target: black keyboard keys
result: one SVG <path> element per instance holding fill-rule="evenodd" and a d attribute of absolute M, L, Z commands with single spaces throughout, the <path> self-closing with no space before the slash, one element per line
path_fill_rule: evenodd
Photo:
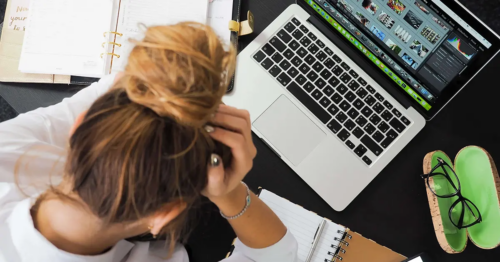
<path fill-rule="evenodd" d="M 309 38 L 305 37 L 303 37 L 300 41 L 300 42 L 304 47 L 308 47 L 312 42 Z"/>
<path fill-rule="evenodd" d="M 314 55 L 320 50 L 318 46 L 317 45 L 313 43 L 314 44 L 309 45 L 308 50 Z"/>
<path fill-rule="evenodd" d="M 295 54 L 294 53 L 291 49 L 287 49 L 283 54 L 285 58 L 289 60 L 293 58 Z"/>
<path fill-rule="evenodd" d="M 398 110 L 394 108 L 392 111 L 392 112 L 395 116 L 399 118 L 399 117 L 403 116 L 402 115 Z"/>
<path fill-rule="evenodd" d="M 324 48 L 326 49 L 324 49 L 326 53 L 330 56 L 332 56 L 334 54 L 332 50 L 330 48 L 326 47 Z"/>
<path fill-rule="evenodd" d="M 347 114 L 352 118 L 350 119 L 356 119 L 356 118 L 359 114 L 359 112 L 353 108 L 351 108 L 348 112 Z"/>
<path fill-rule="evenodd" d="M 367 135 L 365 135 L 361 140 L 361 141 L 371 152 L 377 156 L 378 156 L 382 153 L 383 149 L 371 138 Z"/>
<path fill-rule="evenodd" d="M 344 70 L 349 71 L 350 69 L 350 67 L 344 62 L 343 62 L 340 64 Z"/>
<path fill-rule="evenodd" d="M 342 123 L 346 121 L 348 117 L 342 112 L 340 112 L 334 117 L 341 123 Z"/>
<path fill-rule="evenodd" d="M 332 72 L 337 76 L 340 76 L 344 71 L 339 65 L 337 65 L 333 68 Z"/>
<path fill-rule="evenodd" d="M 387 101 L 386 101 L 383 103 L 386 108 L 390 110 L 393 108 L 392 104 L 391 104 Z"/>
<path fill-rule="evenodd" d="M 276 37 L 272 37 L 270 41 L 271 45 L 275 48 L 280 52 L 282 52 L 286 49 L 286 45 L 280 40 Z"/>
<path fill-rule="evenodd" d="M 302 87 L 306 92 L 311 93 L 315 88 L 315 86 L 310 82 L 308 82 Z"/>
<path fill-rule="evenodd" d="M 339 105 L 342 110 L 344 111 L 348 111 L 351 107 L 351 105 L 344 100 L 340 105 Z"/>
<path fill-rule="evenodd" d="M 350 140 L 349 141 L 348 139 L 345 143 L 351 150 L 355 148 L 354 142 L 353 144 Z"/>
<path fill-rule="evenodd" d="M 291 61 L 291 62 L 294 66 L 299 67 L 302 63 L 302 61 L 299 56 L 295 56 Z"/>
<path fill-rule="evenodd" d="M 375 98 L 374 98 L 370 95 L 368 95 L 364 100 L 370 107 L 373 106 L 376 101 Z"/>
<path fill-rule="evenodd" d="M 322 90 L 324 94 L 328 97 L 332 96 L 333 92 L 334 94 L 334 90 L 331 86 L 327 86 Z"/>
<path fill-rule="evenodd" d="M 375 141 L 380 142 L 385 138 L 383 134 L 378 131 L 377 131 L 372 135 L 374 136 L 372 136 Z"/>
<path fill-rule="evenodd" d="M 358 138 L 358 139 L 362 137 L 364 135 L 364 131 L 359 127 L 356 127 L 352 132 L 352 134 Z"/>
<path fill-rule="evenodd" d="M 288 60 L 284 60 L 280 63 L 280 67 L 285 70 L 288 70 L 291 66 L 290 62 L 286 61 Z"/>
<path fill-rule="evenodd" d="M 403 116 L 402 118 L 401 116 L 401 120 L 406 126 L 407 124 L 407 126 L 411 124 L 411 123 L 407 118 Z"/>
<path fill-rule="evenodd" d="M 316 43 L 320 48 L 324 48 L 325 46 L 325 45 L 321 40 L 317 40 Z"/>
<path fill-rule="evenodd" d="M 338 133 L 342 128 L 342 126 L 337 120 L 333 119 L 327 124 L 327 127 L 335 133 Z"/>
<path fill-rule="evenodd" d="M 341 63 L 342 61 L 342 59 L 336 55 L 334 55 L 333 58 L 333 60 L 337 62 L 337 63 Z"/>
<path fill-rule="evenodd" d="M 378 125 L 380 123 L 381 119 L 378 115 L 374 114 L 369 118 L 369 119 L 372 124 L 374 125 Z"/>
<path fill-rule="evenodd" d="M 285 43 L 291 42 L 292 38 L 286 31 L 282 29 L 282 30 L 279 31 L 278 34 L 277 34 L 280 39 Z"/>
<path fill-rule="evenodd" d="M 285 73 L 281 73 L 278 77 L 277 80 L 285 87 L 291 82 L 291 78 Z"/>
<path fill-rule="evenodd" d="M 358 73 L 353 70 L 350 70 L 349 73 L 354 79 L 357 79 L 359 77 Z"/>
<path fill-rule="evenodd" d="M 270 56 L 276 51 L 275 48 L 274 48 L 269 44 L 265 44 L 262 48 L 263 51 L 269 56 Z"/>
<path fill-rule="evenodd" d="M 283 60 L 283 56 L 279 53 L 278 52 L 274 53 L 271 57 L 271 59 L 276 63 L 278 63 L 282 61 Z"/>
<path fill-rule="evenodd" d="M 293 78 L 295 78 L 298 74 L 299 73 L 297 69 L 293 67 L 289 67 L 291 68 L 287 71 L 288 75 L 292 77 Z"/>
<path fill-rule="evenodd" d="M 308 54 L 307 50 L 302 47 L 299 49 L 298 48 L 297 55 L 300 56 L 302 58 L 303 58 Z"/>
<path fill-rule="evenodd" d="M 331 98 L 331 99 L 334 103 L 339 104 L 342 100 L 343 98 L 338 94 L 340 93 L 335 93 Z"/>
<path fill-rule="evenodd" d="M 316 58 L 322 62 L 327 58 L 327 56 L 323 51 L 319 51 L 315 56 Z"/>
<path fill-rule="evenodd" d="M 373 134 L 374 131 L 375 133 L 376 127 L 369 123 L 363 128 L 368 134 L 372 135 L 370 134 Z"/>
<path fill-rule="evenodd" d="M 298 84 L 302 86 L 303 84 L 307 82 L 307 81 L 306 77 L 301 74 L 294 80 L 296 80 Z"/>
<path fill-rule="evenodd" d="M 316 62 L 312 67 L 316 72 L 320 73 L 324 68 L 324 67 L 320 62 Z"/>
<path fill-rule="evenodd" d="M 329 110 L 327 111 L 333 115 L 337 114 L 339 112 L 339 108 L 337 107 L 333 104 L 329 106 L 327 110 Z"/>
<path fill-rule="evenodd" d="M 320 104 L 324 107 L 327 108 L 332 102 L 325 96 L 323 96 L 324 97 L 320 100 Z"/>
<path fill-rule="evenodd" d="M 316 100 L 320 100 L 323 96 L 323 94 L 319 91 L 321 90 L 315 89 L 312 93 L 312 97 L 316 99 Z"/>
<path fill-rule="evenodd" d="M 259 50 L 253 57 L 256 61 L 260 63 L 260 61 L 261 63 L 263 59 L 266 58 L 266 54 L 263 52 Z"/>
<path fill-rule="evenodd" d="M 310 71 L 310 67 L 306 64 L 304 63 L 299 67 L 299 71 L 303 73 L 304 74 L 308 73 Z"/>
<path fill-rule="evenodd" d="M 300 30 L 297 30 L 293 32 L 292 35 L 296 40 L 300 40 L 304 35 Z"/>
<path fill-rule="evenodd" d="M 294 82 L 292 82 L 287 88 L 288 91 L 293 95 L 305 106 L 322 122 L 325 124 L 329 122 L 331 119 L 333 117 L 318 104 L 299 86 Z"/>
<path fill-rule="evenodd" d="M 342 129 L 338 134 L 337 136 L 343 141 L 345 141 L 350 137 L 350 133 L 345 129 Z"/>
<path fill-rule="evenodd" d="M 317 38 L 311 31 L 308 35 L 308 36 L 311 40 L 316 41 L 317 39 Z"/>
<path fill-rule="evenodd" d="M 361 116 L 356 119 L 356 123 L 361 127 L 362 127 L 368 123 L 368 121 L 365 117 Z"/>
<path fill-rule="evenodd" d="M 282 71 L 277 65 L 274 65 L 269 71 L 269 72 L 273 77 L 277 77 Z"/>
<path fill-rule="evenodd" d="M 368 93 L 364 88 L 360 88 L 356 93 L 361 99 L 364 99 L 368 94 Z"/>
<path fill-rule="evenodd" d="M 274 64 L 270 58 L 266 58 L 261 64 L 266 70 L 270 70 L 268 69 L 272 67 L 271 66 Z"/>
<path fill-rule="evenodd" d="M 379 114 L 382 112 L 383 112 L 384 108 L 380 103 L 376 103 L 373 107 L 373 110 Z"/>
<path fill-rule="evenodd" d="M 316 59 L 310 54 L 304 59 L 307 64 L 312 65 L 315 61 L 316 63 Z"/>
<path fill-rule="evenodd" d="M 378 126 L 378 128 L 382 133 L 386 133 L 389 128 L 389 127 L 386 123 L 382 121 Z"/>
<path fill-rule="evenodd" d="M 349 119 L 350 120 L 348 120 L 344 123 L 344 127 L 348 130 L 350 131 L 354 129 L 356 126 L 356 125 L 353 121 Z"/>
<path fill-rule="evenodd" d="M 320 74 L 324 79 L 328 81 L 332 75 L 332 74 L 328 69 L 324 69 Z"/>
<path fill-rule="evenodd" d="M 295 24 L 294 26 L 290 21 L 288 24 L 287 22 L 287 26 L 286 24 L 284 28 L 286 29 L 284 30 L 286 30 L 290 33 L 292 33 L 296 28 Z"/>
<path fill-rule="evenodd" d="M 381 142 L 381 146 L 384 148 L 386 148 L 397 138 L 398 134 L 395 131 L 391 129 L 388 133 L 387 131 L 386 138 Z"/>
<path fill-rule="evenodd" d="M 362 157 L 367 151 L 366 147 L 361 144 L 359 145 L 358 146 L 354 151 L 359 157 Z"/>
<path fill-rule="evenodd" d="M 364 86 L 363 87 L 367 85 L 367 83 L 364 79 L 360 77 L 359 79 L 358 77 L 358 82 L 362 85 L 360 86 Z"/>
<path fill-rule="evenodd" d="M 389 122 L 393 117 L 392 113 L 391 113 L 387 110 L 385 110 L 381 115 L 381 116 L 385 121 Z"/>
<path fill-rule="evenodd" d="M 300 27 L 300 31 L 301 30 L 305 33 L 307 34 L 309 31 L 309 29 L 303 25 L 300 25 L 299 29 Z"/>
<path fill-rule="evenodd" d="M 288 45 L 290 49 L 291 49 L 295 51 L 300 47 L 299 43 L 295 40 L 292 40 Z"/>
<path fill-rule="evenodd" d="M 340 80 L 347 84 L 347 82 L 348 84 L 350 80 L 351 82 L 352 77 L 346 73 L 344 73 L 341 77 L 340 75 Z"/>
<path fill-rule="evenodd" d="M 361 111 L 361 112 L 366 118 L 370 117 L 371 114 L 372 116 L 373 111 L 367 106 L 365 106 Z"/>
<path fill-rule="evenodd" d="M 344 96 L 349 102 L 353 102 L 356 98 L 355 94 L 351 91 L 350 91 Z"/>
<path fill-rule="evenodd" d="M 335 62 L 330 58 L 329 58 L 324 61 L 324 65 L 329 69 L 331 69 L 334 65 L 335 67 Z"/>
<path fill-rule="evenodd" d="M 346 93 L 348 89 L 347 88 L 344 84 L 340 84 L 336 89 L 339 93 L 343 95 L 344 94 Z"/>
<path fill-rule="evenodd" d="M 322 89 L 326 86 L 326 82 L 321 78 L 318 78 L 314 84 L 316 84 L 314 85 L 320 89 Z"/>
<path fill-rule="evenodd" d="M 372 163 L 372 161 L 366 156 L 365 155 L 362 159 L 367 165 L 371 165 Z"/>
<path fill-rule="evenodd" d="M 365 88 L 372 94 L 374 94 L 376 92 L 374 88 L 372 86 L 369 85 Z"/>
<path fill-rule="evenodd" d="M 294 19 L 293 17 L 291 21 L 297 26 L 300 26 L 301 24 L 298 19 L 294 17 Z"/>
<path fill-rule="evenodd" d="M 313 71 L 310 71 L 307 75 L 307 77 L 309 80 L 314 82 L 319 76 L 318 74 Z"/>
<path fill-rule="evenodd" d="M 392 119 L 389 123 L 396 131 L 400 133 L 403 132 L 406 127 L 405 125 L 401 123 L 398 119 L 394 118 L 395 119 Z"/>
<path fill-rule="evenodd" d="M 339 79 L 334 76 L 332 76 L 328 81 L 329 84 L 333 87 L 337 87 L 339 85 L 340 81 Z M 347 91 L 347 88 L 346 89 Z"/>
<path fill-rule="evenodd" d="M 383 102 L 385 100 L 382 95 L 378 94 L 380 93 L 375 93 L 375 97 L 381 102 Z"/>
<path fill-rule="evenodd" d="M 355 91 L 360 87 L 359 83 L 358 83 L 354 80 L 350 82 L 349 83 L 348 85 L 351 90 Z"/>
<path fill-rule="evenodd" d="M 361 110 L 364 106 L 364 103 L 359 98 L 355 100 L 353 104 L 353 105 L 357 110 Z"/>

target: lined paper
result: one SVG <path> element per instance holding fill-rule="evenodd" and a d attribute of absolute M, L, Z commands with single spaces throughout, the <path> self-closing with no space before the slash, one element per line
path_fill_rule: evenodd
<path fill-rule="evenodd" d="M 231 32 L 228 28 L 229 23 L 232 19 L 233 9 L 233 0 L 213 0 L 209 5 L 208 13 L 208 17 L 207 24 L 211 26 L 224 43 L 229 46 L 231 38 Z"/>
<path fill-rule="evenodd" d="M 298 242 L 299 247 L 298 254 L 299 261 L 305 261 L 306 258 L 312 246 L 314 236 L 320 224 L 324 219 L 316 214 L 301 207 L 267 190 L 262 190 L 259 196 L 277 215 L 283 222 L 289 231 L 294 235 Z M 336 251 L 336 248 L 331 246 L 338 246 L 339 241 L 335 241 L 335 238 L 339 238 L 343 235 L 337 231 L 344 232 L 345 228 L 332 222 L 327 220 L 321 236 L 319 236 L 319 240 L 311 261 L 316 262 L 323 262 L 327 259 L 331 260 Z"/>

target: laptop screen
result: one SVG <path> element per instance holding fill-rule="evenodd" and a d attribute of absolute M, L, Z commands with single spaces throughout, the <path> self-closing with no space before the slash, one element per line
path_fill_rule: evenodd
<path fill-rule="evenodd" d="M 298 0 L 303 1 L 313 8 L 321 17 L 370 60 L 398 86 L 414 100 L 427 113 L 434 112 L 441 107 L 473 77 L 498 51 L 498 38 L 484 27 L 464 10 L 468 17 L 467 22 L 442 2 L 447 0 Z"/>

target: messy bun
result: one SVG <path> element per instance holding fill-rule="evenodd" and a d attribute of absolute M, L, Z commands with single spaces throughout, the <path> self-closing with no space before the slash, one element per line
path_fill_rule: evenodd
<path fill-rule="evenodd" d="M 197 23 L 188 22 L 166 27 L 160 26 L 148 28 L 142 41 L 136 41 L 136 46 L 130 54 L 124 77 L 120 80 L 119 87 L 124 88 L 132 101 L 149 108 L 161 116 L 169 116 L 179 123 L 195 127 L 200 127 L 206 123 L 210 115 L 214 113 L 227 89 L 235 67 L 235 54 L 233 50 L 226 51 L 218 37 L 210 27 Z"/>

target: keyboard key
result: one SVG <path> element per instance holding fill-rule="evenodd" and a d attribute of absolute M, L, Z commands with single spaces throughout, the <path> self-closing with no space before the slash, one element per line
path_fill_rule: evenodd
<path fill-rule="evenodd" d="M 316 72 L 320 73 L 324 68 L 324 67 L 320 62 L 316 62 L 312 67 Z"/>
<path fill-rule="evenodd" d="M 310 71 L 307 75 L 307 77 L 309 80 L 314 82 L 319 76 L 318 74 L 313 71 Z"/>
<path fill-rule="evenodd" d="M 342 112 L 340 112 L 334 117 L 341 123 L 342 123 L 346 121 L 347 120 L 347 116 Z"/>
<path fill-rule="evenodd" d="M 366 147 L 361 144 L 359 145 L 358 146 L 354 151 L 359 157 L 362 157 L 367 151 Z"/>
<path fill-rule="evenodd" d="M 292 35 L 296 40 L 300 40 L 304 35 L 300 30 L 297 30 L 293 32 Z"/>
<path fill-rule="evenodd" d="M 295 56 L 291 61 L 291 63 L 297 67 L 299 67 L 303 62 L 303 61 L 299 56 Z"/>
<path fill-rule="evenodd" d="M 353 121 L 349 119 L 350 120 L 348 120 L 344 123 L 344 127 L 348 130 L 350 131 L 354 129 L 356 126 L 356 125 Z"/>
<path fill-rule="evenodd" d="M 284 28 L 290 33 L 292 33 L 296 28 L 297 27 L 290 22 L 286 24 Z"/>
<path fill-rule="evenodd" d="M 386 135 L 388 137 L 393 138 L 391 139 L 395 139 L 397 138 L 399 134 L 392 129 L 388 131 Z"/>
<path fill-rule="evenodd" d="M 344 100 L 340 105 L 339 105 L 342 110 L 346 112 L 351 108 L 351 106 L 348 102 Z"/>
<path fill-rule="evenodd" d="M 265 44 L 262 48 L 263 51 L 269 56 L 270 56 L 276 51 L 275 48 L 274 48 L 269 44 Z"/>
<path fill-rule="evenodd" d="M 403 116 L 402 115 L 398 110 L 394 108 L 392 111 L 392 112 L 395 116 L 399 118 L 399 117 Z"/>
<path fill-rule="evenodd" d="M 265 53 L 259 50 L 253 57 L 256 61 L 260 63 L 260 61 L 261 63 L 263 59 L 267 57 L 266 56 Z"/>
<path fill-rule="evenodd" d="M 386 133 L 389 128 L 389 126 L 383 121 L 377 126 L 379 130 L 383 133 Z"/>
<path fill-rule="evenodd" d="M 322 62 L 327 58 L 327 54 L 322 51 L 319 51 L 316 55 L 315 57 Z"/>
<path fill-rule="evenodd" d="M 329 106 L 327 110 L 329 110 L 327 111 L 333 115 L 337 114 L 339 112 L 339 108 L 337 107 L 333 104 Z"/>
<path fill-rule="evenodd" d="M 369 134 L 371 135 L 376 130 L 375 126 L 371 125 L 373 124 L 368 123 L 363 129 Z"/>
<path fill-rule="evenodd" d="M 373 136 L 372 136 L 375 141 L 380 142 L 385 138 L 383 134 L 378 131 L 376 131 L 374 135 L 373 133 Z"/>
<path fill-rule="evenodd" d="M 324 65 L 329 69 L 331 69 L 335 64 L 335 62 L 330 58 L 329 58 L 325 60 Z"/>
<path fill-rule="evenodd" d="M 366 156 L 365 155 L 362 159 L 367 165 L 371 165 L 372 163 L 372 161 Z"/>
<path fill-rule="evenodd" d="M 360 87 L 359 83 L 358 83 L 354 80 L 350 82 L 349 82 L 348 86 L 351 90 L 355 91 Z"/>
<path fill-rule="evenodd" d="M 356 119 L 356 123 L 361 127 L 363 127 L 367 122 L 368 124 L 368 120 L 365 117 L 361 116 L 360 116 Z"/>
<path fill-rule="evenodd" d="M 378 156 L 382 153 L 383 149 L 371 138 L 367 135 L 365 135 L 361 140 L 362 143 L 373 153 L 377 156 Z"/>
<path fill-rule="evenodd" d="M 301 26 L 299 27 L 301 31 L 302 31 L 307 34 L 309 31 L 309 29 L 303 25 L 299 25 Z"/>
<path fill-rule="evenodd" d="M 343 95 L 347 92 L 348 89 L 347 88 L 344 84 L 341 84 L 336 88 L 337 92 L 338 92 Z"/>
<path fill-rule="evenodd" d="M 365 106 L 361 111 L 361 112 L 363 115 L 364 116 L 368 118 L 373 112 L 368 106 Z"/>
<path fill-rule="evenodd" d="M 394 106 L 387 101 L 385 101 L 384 103 L 383 101 L 383 105 L 388 109 L 391 110 L 393 107 Z"/>
<path fill-rule="evenodd" d="M 328 81 L 328 82 L 332 87 L 336 87 L 340 84 L 340 80 L 334 76 L 332 76 Z M 346 89 L 347 91 L 347 88 Z"/>
<path fill-rule="evenodd" d="M 311 65 L 315 63 L 316 61 L 316 59 L 314 58 L 315 57 L 309 54 L 304 60 L 307 64 Z"/>
<path fill-rule="evenodd" d="M 345 129 L 342 129 L 338 134 L 337 136 L 343 141 L 345 141 L 350 137 L 350 133 Z"/>
<path fill-rule="evenodd" d="M 315 89 L 312 93 L 312 97 L 316 99 L 316 100 L 320 100 L 323 96 L 323 95 L 319 89 Z"/>
<path fill-rule="evenodd" d="M 352 131 L 352 134 L 358 138 L 358 139 L 362 137 L 364 135 L 364 131 L 361 128 L 357 127 Z"/>
<path fill-rule="evenodd" d="M 386 138 L 381 142 L 381 146 L 384 148 L 386 148 L 396 139 L 397 135 L 397 133 L 393 130 L 391 129 L 387 134 Z"/>
<path fill-rule="evenodd" d="M 271 57 L 271 59 L 276 63 L 278 63 L 282 61 L 283 60 L 283 56 L 279 53 L 278 52 L 274 53 Z"/>
<path fill-rule="evenodd" d="M 358 73 L 353 70 L 350 70 L 349 73 L 354 79 L 357 79 L 359 77 Z"/>
<path fill-rule="evenodd" d="M 357 110 L 361 110 L 365 105 L 364 105 L 363 101 L 358 98 L 358 99 L 355 100 L 353 104 L 353 105 Z"/>
<path fill-rule="evenodd" d="M 285 87 L 291 82 L 291 78 L 285 73 L 281 73 L 278 77 L 277 80 Z"/>
<path fill-rule="evenodd" d="M 395 119 L 392 119 L 389 123 L 396 131 L 400 133 L 403 132 L 406 127 L 405 125 L 401 123 L 398 119 L 394 118 Z"/>
<path fill-rule="evenodd" d="M 368 94 L 368 92 L 363 88 L 361 88 L 357 90 L 356 94 L 362 99 L 364 99 Z"/>
<path fill-rule="evenodd" d="M 340 80 L 347 84 L 347 82 L 348 84 L 350 80 L 351 82 L 352 77 L 346 73 L 344 73 L 341 77 L 340 75 Z"/>
<path fill-rule="evenodd" d="M 294 80 L 296 80 L 298 84 L 302 86 L 303 84 L 307 82 L 307 79 L 301 74 Z"/>
<path fill-rule="evenodd" d="M 320 100 L 320 103 L 323 107 L 327 108 L 332 102 L 325 96 Z"/>
<path fill-rule="evenodd" d="M 373 110 L 379 114 L 382 112 L 383 112 L 384 108 L 380 103 L 376 103 L 373 107 Z"/>
<path fill-rule="evenodd" d="M 378 115 L 374 114 L 369 118 L 369 119 L 372 124 L 374 125 L 378 125 L 380 123 L 381 119 Z"/>
<path fill-rule="evenodd" d="M 350 140 L 349 141 L 348 139 L 345 143 L 351 150 L 355 148 L 354 142 L 353 144 Z"/>
<path fill-rule="evenodd" d="M 318 46 L 317 45 L 313 43 L 314 44 L 309 45 L 309 47 L 307 48 L 309 51 L 310 52 L 314 55 L 320 50 Z"/>
<path fill-rule="evenodd" d="M 334 54 L 333 51 L 329 48 L 327 47 L 324 49 L 326 53 L 330 56 L 332 56 Z"/>
<path fill-rule="evenodd" d="M 292 67 L 287 71 L 287 72 L 289 76 L 292 76 L 290 77 L 294 78 L 298 75 L 299 71 L 296 68 Z"/>
<path fill-rule="evenodd" d="M 307 82 L 302 88 L 309 93 L 311 93 L 315 88 L 315 87 L 311 82 Z"/>
<path fill-rule="evenodd" d="M 317 38 L 311 31 L 310 33 L 309 31 L 308 36 L 311 40 L 316 41 L 317 39 Z"/>
<path fill-rule="evenodd" d="M 364 79 L 360 77 L 359 79 L 358 77 L 358 82 L 362 85 L 360 86 L 364 86 L 363 87 L 367 85 L 367 83 Z"/>
<path fill-rule="evenodd" d="M 338 63 L 342 63 L 342 59 L 336 55 L 335 55 L 332 57 L 334 58 L 332 59 Z"/>
<path fill-rule="evenodd" d="M 369 85 L 365 88 L 372 94 L 374 94 L 376 92 L 374 88 L 372 86 Z"/>
<path fill-rule="evenodd" d="M 316 84 L 314 85 L 320 89 L 322 89 L 326 86 L 326 82 L 321 78 L 318 78 L 314 84 Z"/>
<path fill-rule="evenodd" d="M 304 63 L 299 67 L 299 71 L 303 73 L 304 74 L 308 73 L 310 71 L 310 67 L 305 63 Z"/>
<path fill-rule="evenodd" d="M 333 68 L 332 72 L 337 76 L 339 76 L 344 72 L 342 68 L 338 65 L 337 65 Z"/>
<path fill-rule="evenodd" d="M 272 37 L 270 41 L 271 45 L 275 48 L 280 52 L 282 52 L 286 49 L 286 45 L 280 40 L 276 37 Z"/>
<path fill-rule="evenodd" d="M 375 93 L 375 97 L 381 102 L 383 102 L 385 99 L 381 96 L 383 95 L 378 94 L 380 93 Z"/>
<path fill-rule="evenodd" d="M 289 43 L 292 39 L 292 38 L 286 31 L 282 29 L 282 30 L 279 31 L 278 34 L 277 34 L 280 39 L 285 43 Z"/>
<path fill-rule="evenodd" d="M 353 108 L 351 108 L 348 112 L 347 114 L 353 119 L 357 119 L 356 118 L 359 114 L 359 112 Z"/>
<path fill-rule="evenodd" d="M 287 88 L 288 91 L 293 95 L 306 107 L 311 111 L 311 113 L 315 115 L 319 120 L 325 124 L 329 122 L 332 118 L 328 112 L 326 111 L 318 104 L 298 85 L 294 82 L 292 82 Z"/>
<path fill-rule="evenodd" d="M 290 49 L 286 49 L 286 50 L 283 54 L 285 58 L 289 60 L 293 58 L 295 56 L 294 52 Z"/>
<path fill-rule="evenodd" d="M 297 54 L 299 56 L 302 58 L 303 58 L 308 54 L 306 49 L 305 49 L 302 47 L 298 49 Z"/>
<path fill-rule="evenodd" d="M 343 99 L 340 95 L 339 93 L 335 93 L 331 98 L 331 99 L 334 103 L 339 104 L 342 100 Z"/>
<path fill-rule="evenodd" d="M 304 37 L 299 41 L 304 47 L 308 47 L 312 42 L 309 38 L 305 37 Z"/>
<path fill-rule="evenodd" d="M 322 90 L 324 94 L 328 97 L 329 97 L 334 93 L 334 89 L 330 86 L 327 86 Z"/>
<path fill-rule="evenodd" d="M 325 46 L 325 45 L 321 40 L 317 40 L 316 43 L 320 48 L 324 48 Z"/>
<path fill-rule="evenodd" d="M 349 71 L 350 69 L 350 67 L 344 62 L 343 62 L 340 64 L 345 71 Z"/>
<path fill-rule="evenodd" d="M 274 64 L 270 58 L 267 58 L 260 64 L 267 70 Z"/>
<path fill-rule="evenodd" d="M 369 95 L 364 99 L 365 103 L 366 103 L 371 107 L 376 102 L 375 98 L 374 98 L 370 95 Z"/>
<path fill-rule="evenodd" d="M 300 47 L 299 43 L 295 40 L 292 40 L 288 45 L 290 48 L 291 49 L 295 51 Z"/>
<path fill-rule="evenodd" d="M 401 116 L 401 120 L 406 126 L 407 124 L 407 126 L 411 124 L 411 123 L 407 118 L 403 116 L 402 118 Z"/>
<path fill-rule="evenodd" d="M 334 119 L 332 119 L 327 125 L 327 127 L 335 133 L 337 133 L 342 129 L 342 125 Z"/>
<path fill-rule="evenodd" d="M 355 94 L 351 91 L 350 91 L 344 96 L 349 102 L 353 102 L 356 98 Z"/>
<path fill-rule="evenodd" d="M 284 60 L 280 63 L 280 67 L 285 70 L 288 70 L 291 66 L 290 62 L 286 61 L 288 60 Z"/>
<path fill-rule="evenodd" d="M 381 115 L 381 116 L 384 120 L 388 122 L 389 121 L 393 118 L 393 115 L 387 110 L 385 110 Z"/>
<path fill-rule="evenodd" d="M 332 75 L 332 74 L 328 69 L 324 69 L 320 74 L 324 79 L 328 81 Z"/>
<path fill-rule="evenodd" d="M 293 17 L 291 21 L 297 26 L 300 26 L 301 24 L 298 19 L 294 17 L 294 19 Z"/>
<path fill-rule="evenodd" d="M 274 65 L 269 71 L 269 72 L 273 77 L 277 77 L 282 71 L 278 66 L 279 65 Z"/>

